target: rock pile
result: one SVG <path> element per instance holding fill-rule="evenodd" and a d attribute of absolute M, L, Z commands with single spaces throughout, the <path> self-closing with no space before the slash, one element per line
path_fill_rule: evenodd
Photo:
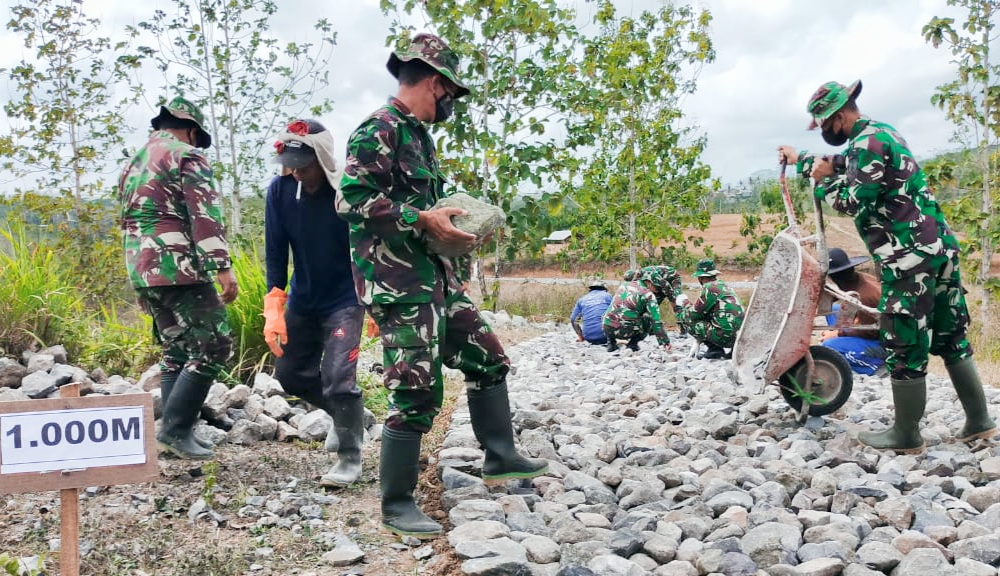
<path fill-rule="evenodd" d="M 929 449 L 921 456 L 899 456 L 864 448 L 851 439 L 858 429 L 885 427 L 892 415 L 888 381 L 857 376 L 853 397 L 840 412 L 799 425 L 775 386 L 744 388 L 733 384 L 730 361 L 692 359 L 688 353 L 692 340 L 675 340 L 674 352 L 665 353 L 648 340 L 639 352 L 608 353 L 601 347 L 576 342 L 568 331 L 551 333 L 508 349 L 517 371 L 509 379 L 515 430 L 524 453 L 551 461 L 549 476 L 489 488 L 478 478 L 482 455 L 465 411 L 457 409 L 436 464 L 446 490 L 441 499 L 453 527 L 447 536 L 468 575 L 496 574 L 638 576 L 762 575 L 855 576 L 950 574 L 996 576 L 1000 558 L 1000 463 L 995 444 L 969 446 L 953 441 L 964 416 L 949 381 L 931 376 L 924 430 Z M 1000 415 L 998 389 L 986 390 L 993 414 Z"/>

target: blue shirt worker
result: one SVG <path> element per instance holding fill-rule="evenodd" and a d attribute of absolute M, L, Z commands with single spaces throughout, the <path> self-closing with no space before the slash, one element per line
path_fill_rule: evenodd
<path fill-rule="evenodd" d="M 588 284 L 589 292 L 578 299 L 571 314 L 570 323 L 578 337 L 578 341 L 586 341 L 592 344 L 604 345 L 608 340 L 603 331 L 603 317 L 614 297 L 609 293 L 604 284 L 598 281 L 593 281 Z"/>
<path fill-rule="evenodd" d="M 290 123 L 275 145 L 278 162 L 290 173 L 274 178 L 268 188 L 265 209 L 266 264 L 268 293 L 264 301 L 265 340 L 276 358 L 276 376 L 286 391 L 327 412 L 335 421 L 327 437 L 326 450 L 338 452 L 338 462 L 320 479 L 321 486 L 344 487 L 356 481 L 361 472 L 361 448 L 363 440 L 363 412 L 362 393 L 356 382 L 356 370 L 364 312 L 357 299 L 352 277 L 347 224 L 336 214 L 333 182 L 337 182 L 333 135 L 315 120 L 300 120 Z M 294 269 L 287 295 L 289 248 L 293 259 Z"/>

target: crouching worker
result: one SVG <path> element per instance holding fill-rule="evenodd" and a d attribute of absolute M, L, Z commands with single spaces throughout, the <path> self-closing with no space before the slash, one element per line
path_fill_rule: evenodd
<path fill-rule="evenodd" d="M 336 179 L 333 135 L 315 120 L 298 120 L 288 125 L 275 144 L 278 153 L 275 160 L 290 172 L 273 179 L 268 189 L 265 210 L 266 263 L 268 293 L 264 301 L 265 340 L 276 358 L 276 376 L 286 391 L 327 412 L 334 421 L 325 444 L 327 451 L 337 451 L 338 461 L 319 481 L 325 487 L 344 487 L 356 481 L 361 473 L 361 452 L 364 434 L 362 393 L 356 382 L 356 370 L 364 312 L 357 299 L 351 274 L 347 224 L 338 217 L 334 208 Z M 289 247 L 295 263 L 287 295 Z"/>
<path fill-rule="evenodd" d="M 431 208 L 444 194 L 444 179 L 427 124 L 448 120 L 456 100 L 470 92 L 457 76 L 458 57 L 438 36 L 417 34 L 407 48 L 392 53 L 386 66 L 399 83 L 397 95 L 363 121 L 350 137 L 347 148 L 347 162 L 337 200 L 337 211 L 349 223 L 354 278 L 358 295 L 378 326 L 383 349 L 384 383 L 390 393 L 391 409 L 383 430 L 380 472 L 382 525 L 395 534 L 426 538 L 440 535 L 443 528 L 416 505 L 413 495 L 418 480 L 421 442 L 442 407 L 444 391 L 442 365 L 464 372 L 472 428 L 485 453 L 482 476 L 487 483 L 543 475 L 549 466 L 546 460 L 524 458 L 515 449 L 506 376 L 511 366 L 501 344 L 462 287 L 470 272 L 470 257 L 445 257 L 428 250 L 428 237 L 467 254 L 482 240 L 454 226 L 450 217 L 465 213 L 457 207 Z"/>
<path fill-rule="evenodd" d="M 627 340 L 629 349 L 639 351 L 639 343 L 649 335 L 655 334 L 659 344 L 669 351 L 671 344 L 662 322 L 655 290 L 660 286 L 663 280 L 658 271 L 651 268 L 643 268 L 636 280 L 625 282 L 618 288 L 606 313 L 603 318 L 603 329 L 608 341 L 606 349 L 610 352 L 618 351 L 618 339 Z"/>
<path fill-rule="evenodd" d="M 699 343 L 705 342 L 707 349 L 702 358 L 715 359 L 730 357 L 725 349 L 733 347 L 744 317 L 744 309 L 734 291 L 718 278 L 719 273 L 712 259 L 702 259 L 698 264 L 694 275 L 702 285 L 702 291 L 697 301 L 692 305 L 686 295 L 682 294 L 678 296 L 675 302 L 679 310 L 677 319 Z"/>
<path fill-rule="evenodd" d="M 888 352 L 880 345 L 877 318 L 860 310 L 855 317 L 855 326 L 850 326 L 824 332 L 821 337 L 821 344 L 838 352 L 845 357 L 853 371 L 859 374 L 873 375 L 883 367 Z M 856 270 L 856 266 L 869 260 L 869 257 L 863 256 L 851 258 L 840 248 L 830 248 L 828 276 L 843 292 L 855 292 L 861 304 L 870 308 L 878 308 L 882 288 L 879 282 L 873 275 Z M 833 315 L 831 325 L 835 324 L 837 314 Z"/>
<path fill-rule="evenodd" d="M 603 283 L 597 279 L 588 283 L 589 292 L 577 300 L 571 315 L 570 323 L 577 335 L 578 341 L 586 341 L 592 344 L 605 344 L 607 340 L 602 327 L 602 319 L 613 298 Z"/>

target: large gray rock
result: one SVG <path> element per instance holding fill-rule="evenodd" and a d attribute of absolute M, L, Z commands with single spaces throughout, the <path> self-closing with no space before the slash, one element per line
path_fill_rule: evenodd
<path fill-rule="evenodd" d="M 40 371 L 48 372 L 55 364 L 55 360 L 53 355 L 49 354 L 36 353 L 31 356 L 27 363 L 27 370 L 29 374 Z"/>
<path fill-rule="evenodd" d="M 0 388 L 16 388 L 21 386 L 21 381 L 27 374 L 27 369 L 14 359 L 4 357 L 0 357 Z"/>
<path fill-rule="evenodd" d="M 0 388 L 0 402 L 15 401 L 24 401 L 32 399 L 20 389 L 10 388 Z"/>
<path fill-rule="evenodd" d="M 802 543 L 802 536 L 797 527 L 775 522 L 768 522 L 749 530 L 744 536 L 741 541 L 743 551 L 752 558 L 757 565 L 765 571 L 771 566 L 777 564 L 787 564 L 794 565 L 798 563 L 797 552 Z"/>
<path fill-rule="evenodd" d="M 431 210 L 447 207 L 457 207 L 465 210 L 467 214 L 463 216 L 452 216 L 452 222 L 456 228 L 474 235 L 481 239 L 503 225 L 506 220 L 506 216 L 502 209 L 474 198 L 464 193 L 457 193 L 440 200 L 433 206 Z M 428 247 L 432 252 L 445 256 L 451 257 L 462 256 L 470 251 L 460 247 L 447 245 L 428 235 L 427 240 Z"/>
<path fill-rule="evenodd" d="M 45 398 L 57 389 L 56 378 L 45 371 L 36 371 L 28 374 L 22 379 L 20 390 L 25 394 L 34 399 Z"/>

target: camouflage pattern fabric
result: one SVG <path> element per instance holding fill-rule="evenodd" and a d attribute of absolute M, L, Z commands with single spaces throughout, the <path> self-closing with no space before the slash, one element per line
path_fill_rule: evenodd
<path fill-rule="evenodd" d="M 404 221 L 401 215 L 404 207 L 414 210 L 427 210 L 445 195 L 443 188 L 445 179 L 440 170 L 433 142 L 426 128 L 399 99 L 394 98 L 366 119 L 349 138 L 347 160 L 336 202 L 337 213 L 349 223 L 352 260 L 356 291 L 364 305 L 381 304 L 443 302 L 444 292 L 455 293 L 461 291 L 461 283 L 468 279 L 470 258 L 455 259 L 433 254 L 428 250 L 423 232 Z"/>
<path fill-rule="evenodd" d="M 939 355 L 948 366 L 970 356 L 974 352 L 966 337 L 969 317 L 960 275 L 957 250 L 947 254 L 930 258 L 930 270 L 910 276 L 882 286 L 880 329 L 881 342 L 888 352 L 886 364 L 892 377 L 898 379 L 911 379 L 926 376 L 928 354 Z"/>
<path fill-rule="evenodd" d="M 213 284 L 196 284 L 192 285 L 147 287 L 137 289 L 139 303 L 143 310 L 154 319 L 154 336 L 161 345 L 163 356 L 160 366 L 162 372 L 176 372 L 186 368 L 196 373 L 213 378 L 221 372 L 232 353 L 232 339 L 225 309 Z"/>
<path fill-rule="evenodd" d="M 853 127 L 844 156 L 846 171 L 824 179 L 815 186 L 815 196 L 826 200 L 835 210 L 853 217 L 858 231 L 881 272 L 881 282 L 888 283 L 929 270 L 932 258 L 958 248 L 958 243 L 947 224 L 944 215 L 927 183 L 926 177 L 901 135 L 891 126 L 863 117 Z M 797 166 L 799 173 L 809 174 L 816 156 L 803 151 Z"/>
<path fill-rule="evenodd" d="M 442 365 L 462 371 L 471 390 L 503 382 L 511 366 L 498 339 L 463 290 L 448 296 L 444 305 L 433 303 L 398 303 L 389 305 L 375 304 L 368 310 L 379 327 L 382 346 L 385 385 L 390 392 L 390 412 L 386 423 L 391 429 L 429 432 L 444 400 Z"/>
<path fill-rule="evenodd" d="M 714 280 L 704 284 L 698 300 L 693 303 L 680 307 L 678 314 L 678 320 L 697 340 L 725 348 L 732 347 L 744 318 L 744 309 L 737 296 L 722 280 Z"/>
<path fill-rule="evenodd" d="M 459 59 L 456 53 L 439 37 L 428 33 L 420 33 L 414 37 L 406 48 L 394 51 L 387 62 L 387 68 L 394 77 L 398 77 L 399 63 L 416 59 L 424 62 L 446 77 L 457 87 L 456 98 L 461 98 L 469 93 L 469 89 L 458 77 L 457 71 L 459 64 Z"/>
<path fill-rule="evenodd" d="M 135 288 L 162 286 L 202 284 L 212 282 L 211 272 L 231 268 L 231 263 L 225 232 L 221 199 L 213 184 L 211 168 L 205 156 L 197 149 L 179 140 L 168 131 L 154 131 L 146 145 L 130 160 L 120 178 L 121 225 L 127 270 L 130 281 Z"/>
<path fill-rule="evenodd" d="M 901 380 L 925 376 L 928 352 L 942 356 L 948 365 L 973 354 L 967 339 L 968 312 L 961 282 L 957 256 L 959 246 L 927 182 L 926 177 L 901 135 L 889 125 L 862 116 L 852 129 L 844 156 L 846 170 L 817 183 L 814 193 L 839 211 L 854 217 L 856 227 L 881 271 L 882 295 L 879 307 L 881 313 L 881 342 L 889 353 L 886 363 L 892 376 Z M 802 151 L 797 167 L 799 174 L 808 175 L 817 156 Z"/>
<path fill-rule="evenodd" d="M 634 281 L 624 283 L 618 288 L 610 305 L 603 318 L 603 329 L 609 339 L 631 339 L 637 337 L 642 338 L 651 334 L 655 334 L 660 345 L 669 345 L 670 341 L 662 322 L 656 297 L 654 293 L 639 282 Z"/>
<path fill-rule="evenodd" d="M 683 290 L 681 277 L 677 270 L 673 267 L 668 265 L 653 265 L 642 269 L 650 272 L 650 276 L 658 301 L 661 302 L 666 299 L 672 302 Z"/>

